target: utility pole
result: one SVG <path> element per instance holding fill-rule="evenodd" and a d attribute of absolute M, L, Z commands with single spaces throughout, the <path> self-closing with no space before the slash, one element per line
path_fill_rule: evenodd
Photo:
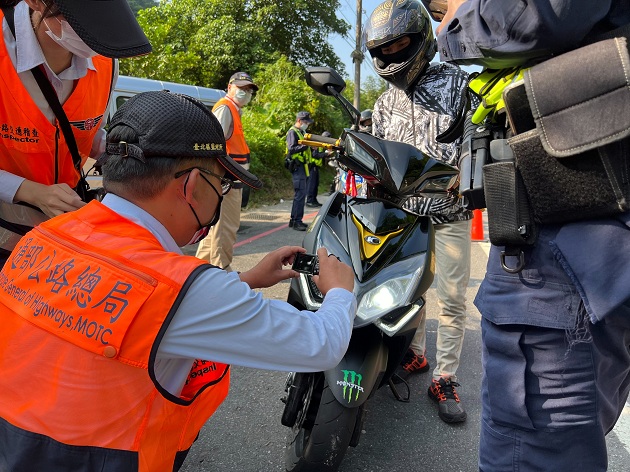
<path fill-rule="evenodd" d="M 355 66 L 354 83 L 355 84 L 353 105 L 357 110 L 361 111 L 360 106 L 360 76 L 361 66 L 364 56 L 361 50 L 361 36 L 362 4 L 362 0 L 356 0 L 356 48 L 351 55 Z"/>

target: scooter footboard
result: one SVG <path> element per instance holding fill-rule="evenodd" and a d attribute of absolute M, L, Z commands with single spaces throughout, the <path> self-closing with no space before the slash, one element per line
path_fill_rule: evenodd
<path fill-rule="evenodd" d="M 334 396 L 340 404 L 349 408 L 354 408 L 359 406 L 367 400 L 380 383 L 380 379 L 387 368 L 388 352 L 381 335 L 377 330 L 371 326 L 367 328 L 355 330 L 346 354 L 340 363 L 334 368 L 324 372 L 328 384 Z"/>

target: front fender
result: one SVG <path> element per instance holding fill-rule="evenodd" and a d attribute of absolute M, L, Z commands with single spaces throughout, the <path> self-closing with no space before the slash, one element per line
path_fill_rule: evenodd
<path fill-rule="evenodd" d="M 388 351 L 383 341 L 382 334 L 371 325 L 363 329 L 354 329 L 348 349 L 344 357 L 336 367 L 323 373 L 334 396 L 341 405 L 350 408 L 358 407 L 366 401 L 371 395 L 382 375 L 386 370 L 388 358 Z"/>

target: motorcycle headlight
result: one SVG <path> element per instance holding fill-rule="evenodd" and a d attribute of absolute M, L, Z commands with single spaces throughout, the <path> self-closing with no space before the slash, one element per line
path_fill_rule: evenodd
<path fill-rule="evenodd" d="M 396 308 L 407 305 L 411 302 L 410 298 L 415 292 L 419 278 L 421 277 L 424 268 L 421 264 L 415 271 L 390 278 L 364 294 L 359 303 L 357 314 L 361 325 L 367 324 L 384 315 Z"/>

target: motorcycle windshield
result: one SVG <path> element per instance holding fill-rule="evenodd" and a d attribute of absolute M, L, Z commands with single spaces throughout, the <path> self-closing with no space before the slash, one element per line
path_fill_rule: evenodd
<path fill-rule="evenodd" d="M 442 180 L 446 179 L 449 183 L 459 173 L 456 168 L 436 160 L 425 154 L 413 146 L 405 143 L 383 140 L 366 133 L 345 130 L 343 137 L 345 150 L 345 155 L 340 157 L 340 161 L 349 168 L 360 175 L 366 176 L 373 186 L 375 180 L 389 192 L 399 196 L 406 195 L 413 195 L 422 191 L 431 192 L 431 181 Z M 436 188 L 443 188 L 449 185 L 436 185 Z"/>

